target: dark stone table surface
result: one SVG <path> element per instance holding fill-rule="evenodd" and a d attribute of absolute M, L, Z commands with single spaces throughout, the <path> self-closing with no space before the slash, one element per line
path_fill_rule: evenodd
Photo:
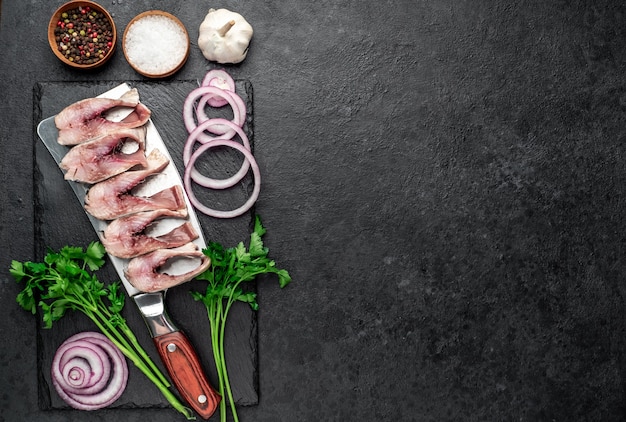
<path fill-rule="evenodd" d="M 255 153 L 264 177 L 256 209 L 269 231 L 265 240 L 275 261 L 289 270 L 295 281 L 282 291 L 271 279 L 259 283 L 258 341 L 259 403 L 240 408 L 240 421 L 621 421 L 626 419 L 625 257 L 626 147 L 626 3 L 612 0 L 584 1 L 439 0 L 425 1 L 228 1 L 217 4 L 203 0 L 109 0 L 103 3 L 115 17 L 119 35 L 132 16 L 154 7 L 176 14 L 187 27 L 193 41 L 189 61 L 172 80 L 195 80 L 215 65 L 204 60 L 196 43 L 198 28 L 209 7 L 225 7 L 242 13 L 256 29 L 249 55 L 242 64 L 227 67 L 235 78 L 249 80 L 254 88 Z M 56 61 L 45 40 L 48 18 L 61 1 L 2 0 L 0 18 L 0 249 L 0 293 L 2 356 L 0 367 L 0 421 L 86 421 L 85 412 L 40 410 L 37 403 L 36 320 L 14 304 L 18 288 L 7 271 L 11 261 L 34 259 L 33 149 L 35 144 L 33 87 L 39 83 L 62 81 L 141 81 L 120 52 L 98 72 L 78 73 Z M 89 421 L 181 421 L 182 417 L 168 409 L 116 409 L 89 413 Z"/>

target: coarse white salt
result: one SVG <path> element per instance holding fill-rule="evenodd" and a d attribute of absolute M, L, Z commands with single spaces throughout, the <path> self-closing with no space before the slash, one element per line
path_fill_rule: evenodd
<path fill-rule="evenodd" d="M 159 15 L 146 15 L 133 22 L 126 31 L 124 42 L 124 46 L 127 59 L 134 67 L 147 74 L 160 75 L 170 72 L 185 60 L 188 47 L 188 36 L 185 29 L 167 16 Z"/>

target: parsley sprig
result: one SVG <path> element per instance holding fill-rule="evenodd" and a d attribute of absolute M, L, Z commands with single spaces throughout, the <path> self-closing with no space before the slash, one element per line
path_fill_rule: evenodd
<path fill-rule="evenodd" d="M 249 249 L 241 241 L 236 247 L 224 248 L 220 243 L 210 242 L 203 253 L 211 259 L 211 267 L 196 279 L 207 281 L 206 291 L 202 293 L 192 291 L 191 293 L 195 300 L 200 301 L 205 305 L 210 324 L 212 349 L 217 371 L 220 395 L 228 397 L 234 421 L 239 421 L 237 414 L 226 365 L 224 345 L 224 339 L 227 317 L 234 303 L 239 302 L 247 303 L 253 310 L 258 310 L 259 306 L 256 299 L 256 293 L 242 289 L 242 283 L 253 281 L 260 274 L 276 274 L 281 288 L 285 287 L 291 282 L 291 278 L 287 270 L 277 268 L 275 262 L 268 257 L 269 249 L 263 245 L 262 236 L 267 232 L 257 215 L 253 231 L 250 236 Z M 220 403 L 220 418 L 222 422 L 226 421 L 226 403 L 223 399 Z"/>
<path fill-rule="evenodd" d="M 42 262 L 20 262 L 13 259 L 10 272 L 17 282 L 24 284 L 24 288 L 17 296 L 17 302 L 22 308 L 35 314 L 38 307 L 41 311 L 45 328 L 51 328 L 54 322 L 63 317 L 68 310 L 83 312 L 120 350 L 125 356 L 153 382 L 172 406 L 190 420 L 196 419 L 191 410 L 185 406 L 169 388 L 170 383 L 143 348 L 121 314 L 125 301 L 125 295 L 120 289 L 119 281 L 105 286 L 94 273 L 104 265 L 105 249 L 101 243 L 93 242 L 85 249 L 80 247 L 66 246 L 57 252 L 49 250 Z"/>

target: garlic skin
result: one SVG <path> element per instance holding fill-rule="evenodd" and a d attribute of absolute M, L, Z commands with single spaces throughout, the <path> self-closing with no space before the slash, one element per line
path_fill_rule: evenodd
<path fill-rule="evenodd" d="M 226 9 L 210 9 L 199 29 L 198 45 L 207 60 L 214 61 L 222 64 L 239 63 L 245 59 L 248 51 L 249 44 L 253 34 L 253 28 L 240 14 Z"/>

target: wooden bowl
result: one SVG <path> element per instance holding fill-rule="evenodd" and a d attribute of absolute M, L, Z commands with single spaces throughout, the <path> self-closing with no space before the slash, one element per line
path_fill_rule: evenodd
<path fill-rule="evenodd" d="M 151 10 L 142 13 L 133 18 L 126 27 L 122 40 L 122 46 L 125 58 L 131 67 L 138 73 L 149 78 L 164 78 L 172 75 L 182 68 L 188 58 L 190 47 L 189 36 L 185 27 L 179 19 L 170 13 L 158 10 Z"/>
<path fill-rule="evenodd" d="M 48 41 L 51 48 L 56 57 L 68 66 L 79 69 L 92 69 L 104 65 L 113 55 L 116 47 L 117 39 L 115 23 L 109 12 L 100 5 L 91 1 L 69 1 L 58 8 L 51 17 L 48 28 Z M 90 11 L 100 13 L 107 19 L 111 26 L 110 40 L 106 41 L 112 44 L 109 46 L 103 46 L 104 52 L 102 58 L 97 57 L 100 56 L 96 50 L 93 54 L 89 52 L 91 59 L 95 56 L 98 59 L 92 62 L 87 62 L 86 53 L 74 56 L 82 58 L 75 60 L 70 59 L 64 52 L 60 51 L 59 42 L 55 33 L 56 28 L 58 27 L 60 22 L 67 25 L 62 17 L 62 14 L 77 8 L 86 8 L 88 7 Z M 78 39 L 84 39 L 87 41 L 84 36 L 79 36 Z"/>

